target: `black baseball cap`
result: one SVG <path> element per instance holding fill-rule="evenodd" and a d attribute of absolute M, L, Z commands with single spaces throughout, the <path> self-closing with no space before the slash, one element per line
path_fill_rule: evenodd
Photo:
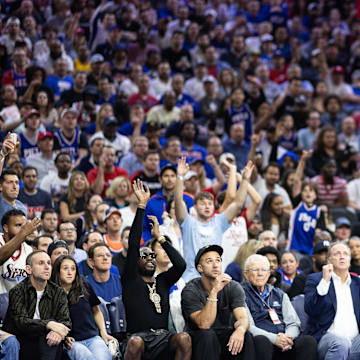
<path fill-rule="evenodd" d="M 69 248 L 68 246 L 64 240 L 59 240 L 54 242 L 49 245 L 47 253 L 51 257 L 52 252 L 56 249 L 59 248 L 66 248 L 69 252 Z"/>
<path fill-rule="evenodd" d="M 199 263 L 201 256 L 208 252 L 213 251 L 217 252 L 221 257 L 223 253 L 223 249 L 221 246 L 217 245 L 206 245 L 199 250 L 195 258 L 195 266 L 196 268 Z"/>
<path fill-rule="evenodd" d="M 163 166 L 160 171 L 160 177 L 162 177 L 163 173 L 167 170 L 172 170 L 176 175 L 177 173 L 177 169 L 175 168 L 176 167 L 170 164 L 167 164 Z"/>
<path fill-rule="evenodd" d="M 317 242 L 314 247 L 313 254 L 317 254 L 325 250 L 329 251 L 328 250 L 330 246 L 330 242 L 326 240 L 318 242 Z"/>

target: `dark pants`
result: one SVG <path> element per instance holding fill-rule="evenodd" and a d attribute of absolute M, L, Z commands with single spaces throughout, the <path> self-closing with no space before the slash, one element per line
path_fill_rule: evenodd
<path fill-rule="evenodd" d="M 254 341 L 256 352 L 257 360 L 317 360 L 317 342 L 313 337 L 308 335 L 300 336 L 294 340 L 294 345 L 291 350 L 286 351 L 282 352 L 280 348 L 272 344 L 269 339 L 262 335 L 254 337 Z"/>
<path fill-rule="evenodd" d="M 62 355 L 63 349 L 63 345 L 62 341 L 58 346 L 48 346 L 46 339 L 46 334 L 40 336 L 36 338 L 23 338 L 18 339 L 20 344 L 20 360 L 27 360 L 31 359 L 44 360 L 60 360 Z"/>
<path fill-rule="evenodd" d="M 210 329 L 206 330 L 202 330 L 190 331 L 189 333 L 192 339 L 192 360 L 218 360 L 220 359 L 225 360 L 229 359 L 236 360 L 255 360 L 255 351 L 253 337 L 247 331 L 245 335 L 243 347 L 241 353 L 236 355 L 232 355 L 227 348 L 227 344 L 232 333 L 233 333 L 234 329 L 215 330 Z"/>

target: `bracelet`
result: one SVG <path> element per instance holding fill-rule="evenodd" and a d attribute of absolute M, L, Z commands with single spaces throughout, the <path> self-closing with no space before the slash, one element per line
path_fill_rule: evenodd
<path fill-rule="evenodd" d="M 215 299 L 207 297 L 207 301 L 212 302 L 218 302 L 218 299 L 217 298 Z"/>
<path fill-rule="evenodd" d="M 145 211 L 146 206 L 144 205 L 139 205 L 141 204 L 137 205 L 137 208 L 144 209 Z"/>
<path fill-rule="evenodd" d="M 181 180 L 184 180 L 184 176 L 178 175 L 177 174 L 177 178 Z"/>
<path fill-rule="evenodd" d="M 157 240 L 160 244 L 164 243 L 166 240 L 166 238 L 162 235 L 158 237 Z"/>

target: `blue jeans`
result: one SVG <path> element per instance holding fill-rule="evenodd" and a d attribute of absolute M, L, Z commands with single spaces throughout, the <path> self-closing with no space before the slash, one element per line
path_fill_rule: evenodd
<path fill-rule="evenodd" d="M 360 335 L 358 335 L 351 341 L 343 337 L 338 336 L 330 333 L 326 333 L 320 340 L 318 344 L 318 351 L 320 360 L 354 360 L 360 358 Z"/>
<path fill-rule="evenodd" d="M 15 336 L 9 336 L 0 343 L 0 359 L 3 360 L 18 360 L 19 358 L 19 354 L 20 346 Z M 2 337 L 1 335 L 0 338 Z"/>
<path fill-rule="evenodd" d="M 76 341 L 72 343 L 72 349 L 67 351 L 68 356 L 72 360 L 112 360 L 112 356 L 108 348 L 103 339 L 99 335 L 91 338 L 80 341 Z"/>

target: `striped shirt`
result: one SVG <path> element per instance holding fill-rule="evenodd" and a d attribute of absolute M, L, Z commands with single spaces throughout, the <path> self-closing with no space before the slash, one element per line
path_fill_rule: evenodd
<path fill-rule="evenodd" d="M 312 178 L 311 182 L 316 184 L 318 188 L 318 198 L 319 202 L 324 203 L 331 204 L 335 204 L 336 200 L 341 196 L 347 196 L 347 185 L 346 180 L 340 178 L 336 176 L 333 179 L 333 184 L 326 184 L 322 175 L 319 175 Z"/>

